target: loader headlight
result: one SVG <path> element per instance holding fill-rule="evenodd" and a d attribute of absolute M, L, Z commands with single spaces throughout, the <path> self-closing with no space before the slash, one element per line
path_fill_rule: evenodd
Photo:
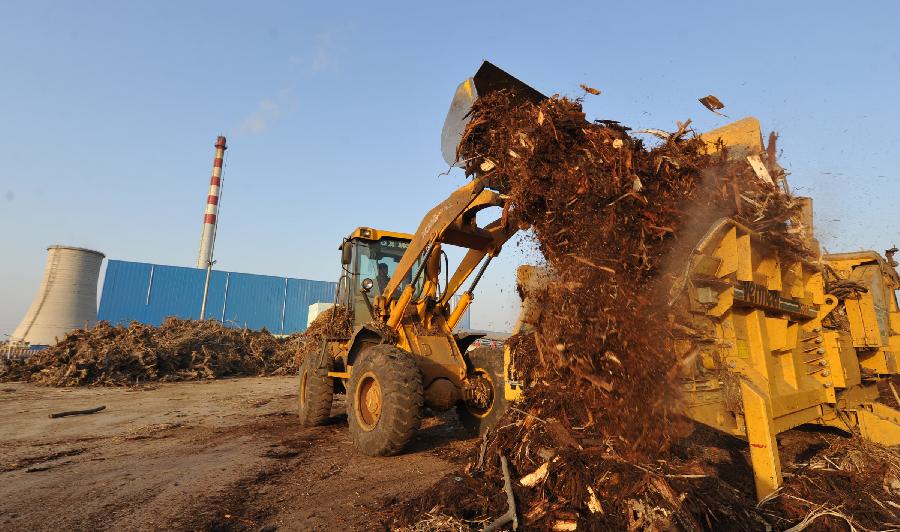
<path fill-rule="evenodd" d="M 364 278 L 361 284 L 363 292 L 368 292 L 372 289 L 374 285 L 374 281 L 370 278 Z"/>

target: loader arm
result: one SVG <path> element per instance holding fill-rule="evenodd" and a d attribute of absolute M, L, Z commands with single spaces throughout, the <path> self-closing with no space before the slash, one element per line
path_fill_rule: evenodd
<path fill-rule="evenodd" d="M 375 313 L 392 327 L 398 326 L 402 315 L 412 298 L 415 282 L 408 283 L 399 297 L 395 299 L 398 288 L 405 279 L 410 278 L 414 281 L 420 276 L 435 248 L 445 243 L 470 249 L 442 296 L 441 302 L 445 303 L 486 254 L 495 254 L 517 229 L 516 225 L 504 223 L 499 219 L 481 229 L 476 222 L 476 212 L 489 207 L 504 207 L 505 201 L 501 194 L 486 188 L 486 177 L 478 177 L 455 191 L 445 200 L 430 210 L 423 219 L 381 296 L 376 300 Z M 420 258 L 420 270 L 413 271 Z"/>
<path fill-rule="evenodd" d="M 470 249 L 462 260 L 445 288 L 439 303 L 445 306 L 486 255 L 495 256 L 502 247 L 519 229 L 514 223 L 504 223 L 501 217 L 484 227 L 493 237 L 493 243 L 491 247 L 479 249 Z"/>

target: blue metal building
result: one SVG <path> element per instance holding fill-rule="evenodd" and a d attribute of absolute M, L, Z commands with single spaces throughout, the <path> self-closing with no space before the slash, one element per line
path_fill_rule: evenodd
<path fill-rule="evenodd" d="M 275 334 L 292 334 L 306 329 L 309 304 L 320 302 L 333 302 L 336 283 L 330 282 L 220 271 L 213 270 L 211 274 L 206 307 L 206 319 L 214 318 L 230 326 L 253 329 L 266 329 Z M 108 260 L 97 320 L 105 320 L 115 324 L 125 324 L 134 321 L 158 326 L 168 315 L 188 319 L 199 319 L 207 270 L 202 269 L 113 260 Z"/>

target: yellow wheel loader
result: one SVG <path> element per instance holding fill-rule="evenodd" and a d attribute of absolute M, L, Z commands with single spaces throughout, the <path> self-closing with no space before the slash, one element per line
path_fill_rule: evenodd
<path fill-rule="evenodd" d="M 835 427 L 887 445 L 900 445 L 900 413 L 878 402 L 877 382 L 898 373 L 900 315 L 895 294 L 900 285 L 891 249 L 884 258 L 874 252 L 824 255 L 816 262 L 785 258 L 753 231 L 730 219 L 715 221 L 695 247 L 669 294 L 671 309 L 691 322 L 675 346 L 683 362 L 681 380 L 688 418 L 748 441 L 759 500 L 774 492 L 782 482 L 776 435 L 804 423 Z M 319 351 L 307 356 L 300 370 L 300 419 L 306 426 L 322 423 L 329 415 L 333 392 L 346 391 L 348 422 L 354 444 L 368 455 L 390 455 L 399 452 L 419 428 L 424 406 L 440 411 L 457 407 L 464 426 L 481 433 L 498 421 L 510 402 L 520 400 L 528 385 L 517 378 L 515 361 L 509 349 L 467 349 L 479 336 L 453 333 L 455 327 L 473 299 L 474 290 L 490 262 L 519 227 L 500 218 L 479 226 L 475 215 L 488 208 L 505 206 L 502 184 L 480 174 L 426 214 L 414 235 L 359 227 L 340 245 L 342 269 L 336 303 L 350 308 L 354 331 L 346 338 L 326 338 Z M 479 96 L 498 89 L 514 88 L 518 97 L 540 102 L 544 96 L 486 61 L 475 75 L 458 86 L 442 132 L 442 151 L 448 164 L 456 164 L 456 149 L 472 103 Z M 759 122 L 750 117 L 703 135 L 712 151 L 727 145 L 730 156 L 748 158 L 752 167 L 764 152 Z M 517 273 L 520 291 L 525 297 L 514 334 L 528 327 L 541 311 L 527 296 L 553 276 L 552 272 L 524 265 Z M 460 246 L 468 250 L 453 274 L 442 270 L 442 246 Z M 811 250 L 819 249 L 812 232 L 811 200 L 799 198 L 807 208 L 794 225 L 804 231 Z M 454 308 L 450 301 L 471 276 L 472 280 Z"/>
<path fill-rule="evenodd" d="M 348 338 L 328 338 L 319 351 L 307 357 L 300 370 L 299 414 L 303 425 L 318 425 L 327 418 L 334 391 L 346 391 L 348 422 L 353 441 L 360 450 L 369 455 L 390 455 L 399 452 L 419 427 L 424 406 L 439 411 L 456 407 L 463 425 L 478 434 L 496 422 L 506 409 L 505 388 L 512 386 L 504 375 L 504 355 L 500 349 L 467 349 L 480 335 L 454 333 L 455 327 L 471 303 L 475 289 L 488 265 L 518 228 L 500 218 L 479 226 L 476 214 L 488 208 L 504 208 L 505 202 L 500 185 L 480 176 L 452 193 L 447 199 L 429 211 L 413 235 L 361 227 L 346 237 L 340 246 L 342 269 L 336 304 L 349 307 L 354 331 Z M 511 87 L 522 97 L 538 101 L 546 97 L 486 61 L 476 75 L 459 86 L 447 117 L 443 134 L 443 153 L 450 164 L 456 163 L 456 148 L 465 125 L 469 107 L 480 94 Z M 446 270 L 441 278 L 443 247 L 450 245 L 468 250 L 453 274 Z M 451 308 L 451 299 L 472 276 L 471 284 L 462 294 L 455 308 Z"/>
<path fill-rule="evenodd" d="M 501 203 L 500 195 L 476 181 L 458 190 L 449 200 L 431 212 L 414 236 L 362 227 L 355 230 L 340 246 L 344 273 L 339 282 L 338 304 L 349 308 L 354 330 L 349 338 L 329 338 L 318 352 L 307 356 L 300 370 L 300 418 L 305 425 L 315 425 L 327 420 L 334 390 L 346 390 L 348 421 L 353 441 L 360 450 L 370 455 L 388 455 L 398 453 L 418 429 L 424 406 L 441 411 L 457 406 L 464 425 L 476 433 L 495 422 L 505 406 L 502 350 L 489 348 L 467 349 L 480 335 L 454 334 L 453 330 L 472 299 L 472 292 L 492 257 L 496 255 L 513 230 L 503 228 L 498 222 L 481 229 L 475 223 L 475 212 Z M 455 274 L 440 279 L 442 244 L 465 246 L 469 250 Z M 480 263 L 480 268 L 455 309 L 450 308 L 450 299 Z"/>

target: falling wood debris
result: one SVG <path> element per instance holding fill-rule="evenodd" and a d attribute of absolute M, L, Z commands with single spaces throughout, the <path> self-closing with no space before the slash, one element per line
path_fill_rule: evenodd
<path fill-rule="evenodd" d="M 855 438 L 816 434 L 805 440 L 781 445 L 786 481 L 778 496 L 757 506 L 745 443 L 688 422 L 680 414 L 676 382 L 680 362 L 671 341 L 686 329 L 673 318 L 665 296 L 694 244 L 715 219 L 730 217 L 752 229 L 785 257 L 812 258 L 797 221 L 800 205 L 779 183 L 784 171 L 770 158 L 729 157 L 725 145 L 712 145 L 689 130 L 690 119 L 678 124 L 674 134 L 648 129 L 664 142 L 649 148 L 615 120 L 588 121 L 578 101 L 556 96 L 537 103 L 523 102 L 507 91 L 496 91 L 476 101 L 458 153 L 468 175 L 489 173 L 499 189 L 508 191 L 508 219 L 529 228 L 548 268 L 554 272 L 552 286 L 529 294 L 540 310 L 528 319 L 533 331 L 509 340 L 519 378 L 530 384 L 522 402 L 511 408 L 486 439 L 479 455 L 506 459 L 473 459 L 449 495 L 445 481 L 398 512 L 397 522 L 404 525 L 426 510 L 464 519 L 479 517 L 498 518 L 504 506 L 495 486 L 510 473 L 524 529 L 683 530 L 739 530 L 782 529 L 807 521 L 869 530 L 900 527 L 900 490 L 900 454 Z M 725 106 L 712 95 L 700 100 L 714 112 Z"/>
<path fill-rule="evenodd" d="M 718 112 L 726 106 L 715 96 L 713 95 L 708 95 L 697 100 L 709 110 L 718 115 L 726 117 L 728 116 Z"/>

